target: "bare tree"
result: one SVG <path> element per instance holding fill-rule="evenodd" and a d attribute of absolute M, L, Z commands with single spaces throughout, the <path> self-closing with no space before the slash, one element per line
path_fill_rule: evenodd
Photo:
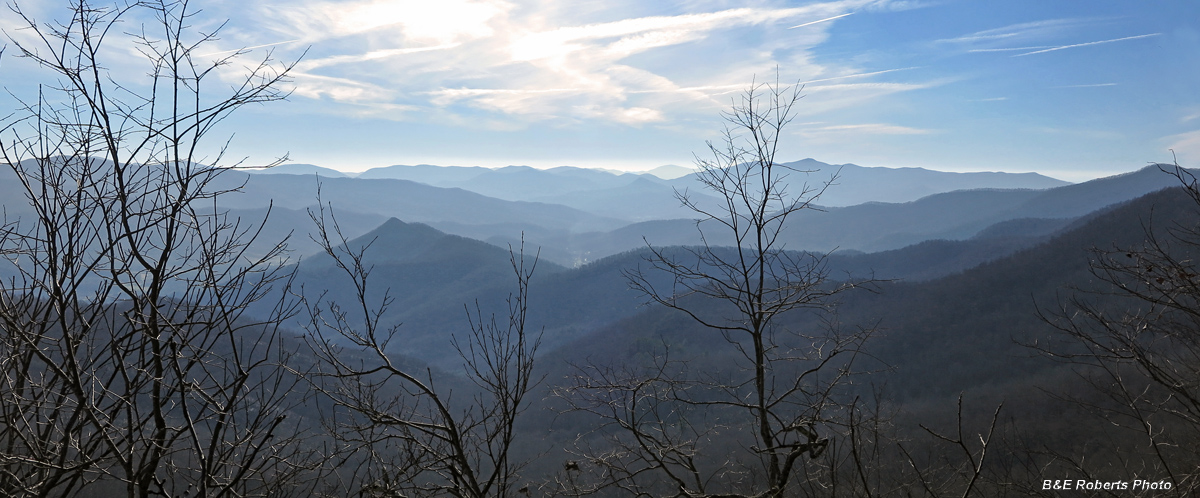
<path fill-rule="evenodd" d="M 388 347 L 402 339 L 400 325 L 385 327 L 380 320 L 393 301 L 386 289 L 380 294 L 370 290 L 371 266 L 364 256 L 371 243 L 355 248 L 342 234 L 331 211 L 323 207 L 310 213 L 318 229 L 314 239 L 353 285 L 355 301 L 344 305 L 326 298 L 326 293 L 305 302 L 309 313 L 309 336 L 320 365 L 314 387 L 332 401 L 332 410 L 323 417 L 332 435 L 345 449 L 338 460 L 354 471 L 343 480 L 341 493 L 377 497 L 408 496 L 450 496 L 466 498 L 505 497 L 528 492 L 528 484 L 521 481 L 522 462 L 513 460 L 517 421 L 528 405 L 526 397 L 541 380 L 534 375 L 534 363 L 541 336 L 526 332 L 529 282 L 537 265 L 537 256 L 528 266 L 522 248 L 509 254 L 518 287 L 508 297 L 507 319 L 498 321 L 494 315 L 485 316 L 478 305 L 467 310 L 469 333 L 451 338 L 472 386 L 459 385 L 460 398 L 453 398 L 454 376 L 437 376 L 431 368 L 414 366 L 412 360 L 401 357 Z"/>
<path fill-rule="evenodd" d="M 245 251 L 262 226 L 246 226 L 217 208 L 217 198 L 238 187 L 220 187 L 224 148 L 210 156 L 202 155 L 206 134 L 232 112 L 245 105 L 280 100 L 286 96 L 277 88 L 289 69 L 264 59 L 221 97 L 205 90 L 220 69 L 242 55 L 239 51 L 210 61 L 198 55 L 217 35 L 192 31 L 194 11 L 188 1 L 149 1 L 106 7 L 79 0 L 72 4 L 70 20 L 41 24 L 15 5 L 10 8 L 23 24 L 22 38 L 10 38 L 11 48 L 55 77 L 3 124 L 1 153 L 25 206 L 6 200 L 7 220 L 0 235 L 0 252 L 7 259 L 0 298 L 0 493 L 8 496 L 70 496 L 118 487 L 129 496 L 276 496 L 295 486 L 304 458 L 293 426 L 286 418 L 294 399 L 287 395 L 298 380 L 281 367 L 291 354 L 278 326 L 295 308 L 286 301 L 259 303 L 271 289 L 287 283 L 291 274 L 272 262 L 286 249 L 281 242 L 261 258 L 250 258 Z M 145 72 L 110 72 L 108 58 L 133 48 L 140 57 Z M 271 311 L 266 319 L 254 320 L 245 313 L 255 303 Z"/>
<path fill-rule="evenodd" d="M 1103 418 L 1110 458 L 1088 458 L 1062 450 L 1051 451 L 1054 460 L 1085 475 L 1131 478 L 1170 483 L 1170 492 L 1187 497 L 1200 490 L 1200 387 L 1200 266 L 1200 223 L 1194 211 L 1169 226 L 1156 226 L 1151 219 L 1144 225 L 1145 242 L 1132 246 L 1093 250 L 1089 268 L 1098 285 L 1077 291 L 1054 310 L 1042 311 L 1044 319 L 1058 329 L 1067 341 L 1037 345 L 1044 353 L 1079 367 L 1078 372 L 1098 396 L 1072 395 L 1070 399 Z M 1161 169 L 1177 177 L 1194 206 L 1200 206 L 1200 188 L 1192 172 L 1175 165 Z"/>
<path fill-rule="evenodd" d="M 925 426 L 920 426 L 933 440 L 933 444 L 924 444 L 938 456 L 919 463 L 903 444 L 897 445 L 912 473 L 912 477 L 904 477 L 895 470 L 883 470 L 879 473 L 900 474 L 899 478 L 893 475 L 894 488 L 899 489 L 918 486 L 925 495 L 933 498 L 955 496 L 965 498 L 978 493 L 984 486 L 987 455 L 995 435 L 1002 404 L 995 409 L 986 433 L 979 433 L 971 437 L 964 434 L 963 401 L 961 393 L 957 403 L 956 424 L 955 431 L 947 435 Z M 996 495 L 1004 495 L 1011 482 L 998 482 L 990 491 Z M 874 495 L 882 496 L 888 494 L 876 486 Z M 905 489 L 906 495 L 911 496 L 918 494 L 915 489 Z M 870 497 L 872 488 L 864 483 L 864 488 Z M 859 474 L 865 475 L 860 467 Z"/>
<path fill-rule="evenodd" d="M 795 170 L 776 161 L 784 129 L 791 120 L 802 89 L 774 84 L 753 84 L 724 115 L 727 125 L 722 143 L 709 143 L 710 158 L 697 158 L 698 180 L 722 202 L 713 211 L 694 201 L 687 191 L 676 193 L 681 203 L 697 213 L 702 245 L 678 250 L 649 246 L 648 268 L 627 271 L 628 282 L 652 302 L 683 313 L 704 328 L 719 333 L 728 344 L 736 366 L 734 371 L 715 372 L 710 365 L 700 369 L 665 352 L 645 366 L 625 368 L 591 365 L 580 369 L 575 385 L 562 393 L 575 409 L 599 415 L 611 424 L 605 450 L 583 452 L 599 469 L 598 487 L 614 487 L 645 496 L 781 496 L 799 489 L 793 485 L 801 467 L 818 460 L 842 430 L 848 406 L 841 392 L 870 329 L 843 332 L 832 312 L 836 295 L 869 282 L 830 280 L 823 255 L 785 250 L 781 235 L 793 214 L 813 208 L 834 177 L 811 185 L 799 178 L 811 172 Z M 810 310 L 824 316 L 825 327 L 807 332 L 792 328 L 794 312 Z M 718 247 L 716 240 L 729 241 L 731 247 Z"/>
<path fill-rule="evenodd" d="M 986 455 L 1000 410 L 977 442 L 965 433 L 960 399 L 956 432 L 949 436 L 925 427 L 932 442 L 902 441 L 883 412 L 884 401 L 879 391 L 853 384 L 868 372 L 859 364 L 874 328 L 841 325 L 836 314 L 838 295 L 856 288 L 876 289 L 877 279 L 831 279 L 824 254 L 786 250 L 781 237 L 795 213 L 820 209 L 816 203 L 837 175 L 810 185 L 802 179 L 813 172 L 794 169 L 775 160 L 787 125 L 791 122 L 802 88 L 776 84 L 753 84 L 724 115 L 727 125 L 721 143 L 709 143 L 710 157 L 697 158 L 698 180 L 722 202 L 717 208 L 705 208 L 685 191 L 676 193 L 680 201 L 698 215 L 697 226 L 702 243 L 694 247 L 659 248 L 649 245 L 648 267 L 625 272 L 630 285 L 654 303 L 679 312 L 701 327 L 695 334 L 716 333 L 729 347 L 700 359 L 674 353 L 668 340 L 657 353 L 628 365 L 587 364 L 578 366 L 570 384 L 555 390 L 572 411 L 590 414 L 602 422 L 600 427 L 577 438 L 574 451 L 577 455 L 549 485 L 556 492 L 569 495 L 696 497 L 869 496 L 968 496 L 978 493 Z M 908 447 L 949 449 L 956 457 L 915 458 Z"/>

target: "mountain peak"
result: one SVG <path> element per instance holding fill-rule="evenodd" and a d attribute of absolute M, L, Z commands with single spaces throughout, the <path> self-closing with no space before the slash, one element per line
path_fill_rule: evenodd
<path fill-rule="evenodd" d="M 435 239 L 448 235 L 424 223 L 407 223 L 396 217 L 391 217 L 379 226 L 350 243 L 360 242 L 365 243 L 375 239 L 377 243 L 386 241 L 389 245 L 418 243 L 422 239 Z"/>
<path fill-rule="evenodd" d="M 396 217 L 391 217 L 384 222 L 375 230 L 390 230 L 399 229 L 407 225 L 405 222 Z"/>

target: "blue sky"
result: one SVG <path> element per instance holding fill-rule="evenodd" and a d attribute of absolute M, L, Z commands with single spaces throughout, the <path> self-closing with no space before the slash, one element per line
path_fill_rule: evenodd
<path fill-rule="evenodd" d="M 284 62 L 302 57 L 293 72 L 289 101 L 247 108 L 227 121 L 220 133 L 235 134 L 231 151 L 259 163 L 288 152 L 292 160 L 351 171 L 395 164 L 577 166 L 643 170 L 664 164 L 687 165 L 721 129 L 719 112 L 752 81 L 775 80 L 804 83 L 804 98 L 785 137 L 784 160 L 812 157 L 825 162 L 897 167 L 914 166 L 951 171 L 1035 171 L 1071 181 L 1133 170 L 1150 162 L 1170 161 L 1173 148 L 1184 165 L 1200 167 L 1200 1 L 968 0 L 715 1 L 384 0 L 205 0 L 195 25 L 205 30 L 230 19 L 206 56 L 251 46 L 245 64 L 268 54 Z M 15 94 L 42 75 L 6 54 L 0 80 Z M 60 14 L 51 1 L 24 6 L 42 20 Z M 10 15 L 0 23 L 11 36 L 22 37 Z"/>

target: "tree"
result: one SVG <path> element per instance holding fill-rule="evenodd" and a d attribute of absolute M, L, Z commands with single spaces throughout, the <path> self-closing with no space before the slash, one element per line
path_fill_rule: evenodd
<path fill-rule="evenodd" d="M 728 344 L 724 350 L 703 346 L 704 354 L 672 351 L 672 340 L 664 337 L 661 348 L 626 365 L 587 364 L 578 366 L 570 384 L 555 391 L 573 410 L 601 419 L 602 427 L 578 437 L 574 451 L 581 460 L 568 462 L 550 487 L 566 495 L 759 498 L 789 496 L 972 496 L 981 490 L 986 456 L 1000 414 L 998 406 L 986 432 L 971 438 L 965 431 L 960 396 L 954 433 L 921 427 L 929 443 L 905 441 L 891 425 L 880 388 L 868 387 L 861 359 L 871 355 L 864 348 L 875 327 L 840 324 L 836 310 L 841 295 L 857 288 L 876 292 L 880 280 L 830 277 L 825 254 L 787 250 L 781 238 L 794 214 L 817 209 L 820 196 L 838 179 L 836 174 L 810 185 L 801 178 L 815 172 L 795 169 L 776 160 L 786 126 L 792 121 L 802 88 L 775 84 L 753 84 L 723 115 L 726 125 L 721 143 L 708 143 L 709 157 L 697 157 L 697 178 L 720 202 L 714 209 L 704 206 L 686 191 L 675 193 L 682 204 L 696 213 L 700 246 L 661 248 L 648 244 L 647 267 L 624 272 L 630 285 L 652 303 L 687 317 L 697 344 L 713 338 Z"/>
<path fill-rule="evenodd" d="M 838 294 L 869 284 L 869 280 L 835 282 L 829 278 L 824 255 L 786 250 L 780 236 L 792 215 L 812 208 L 836 176 L 812 185 L 795 179 L 812 172 L 795 170 L 776 161 L 784 128 L 792 121 L 801 88 L 773 84 L 753 84 L 724 115 L 727 124 L 720 144 L 709 143 L 710 158 L 697 158 L 698 180 L 721 201 L 713 210 L 700 204 L 686 191 L 676 193 L 680 202 L 697 214 L 702 245 L 678 250 L 649 247 L 648 268 L 627 271 L 628 283 L 652 302 L 682 313 L 703 328 L 719 333 L 735 355 L 735 372 L 712 372 L 710 367 L 696 368 L 663 352 L 641 367 L 622 368 L 592 365 L 581 368 L 574 386 L 560 394 L 577 410 L 590 412 L 609 421 L 607 449 L 583 453 L 600 469 L 596 488 L 614 487 L 640 495 L 673 496 L 779 496 L 796 491 L 796 477 L 817 478 L 811 465 L 825 455 L 844 426 L 851 405 L 843 390 L 870 329 L 843 332 L 832 313 Z M 809 332 L 793 329 L 795 313 L 808 310 L 825 317 L 826 328 Z M 717 247 L 717 240 L 731 241 L 731 247 Z"/>
<path fill-rule="evenodd" d="M 306 459 L 288 412 L 298 400 L 288 394 L 299 380 L 282 367 L 292 354 L 279 327 L 295 308 L 286 301 L 260 302 L 272 289 L 287 285 L 290 273 L 273 262 L 286 251 L 282 241 L 261 258 L 248 257 L 246 250 L 262 226 L 246 226 L 217 207 L 217 198 L 239 187 L 222 187 L 224 148 L 209 157 L 201 152 L 213 127 L 242 106 L 281 100 L 287 95 L 278 88 L 291 67 L 263 59 L 223 96 L 207 91 L 218 71 L 245 54 L 237 52 L 209 60 L 199 54 L 217 35 L 192 30 L 195 13 L 188 1 L 142 1 L 108 8 L 82 0 L 72 3 L 69 21 L 42 24 L 13 4 L 26 36 L 10 39 L 10 48 L 56 78 L 3 123 L 0 151 L 26 206 L 7 201 L 0 250 L 7 262 L 0 299 L 0 493 L 9 496 L 71 496 L 121 488 L 129 496 L 276 496 L 298 487 Z M 145 71 L 108 71 L 109 64 L 132 47 L 140 57 Z M 256 321 L 245 313 L 251 305 L 265 306 L 271 316 Z"/>
<path fill-rule="evenodd" d="M 401 338 L 399 325 L 385 327 L 380 321 L 393 300 L 386 289 L 380 295 L 371 289 L 371 266 L 364 256 L 372 243 L 356 248 L 343 236 L 330 206 L 323 206 L 310 213 L 317 229 L 314 239 L 353 285 L 355 301 L 345 305 L 326 298 L 326 293 L 304 301 L 308 311 L 308 333 L 319 365 L 313 385 L 333 406 L 323 417 L 331 435 L 343 446 L 336 459 L 353 471 L 342 481 L 339 494 L 375 497 L 414 496 L 451 496 L 463 498 L 506 497 L 528 492 L 529 484 L 521 481 L 522 462 L 513 459 L 517 423 L 528 404 L 527 395 L 539 384 L 533 368 L 541 337 L 526 332 L 529 282 L 537 265 L 537 257 L 527 266 L 523 249 L 509 252 L 517 287 L 508 297 L 507 321 L 485 316 L 477 303 L 474 312 L 467 306 L 469 333 L 450 339 L 463 361 L 466 377 L 473 386 L 459 386 L 460 398 L 454 398 L 453 381 L 396 354 L 388 347 Z"/>
<path fill-rule="evenodd" d="M 1170 483 L 1171 493 L 1187 497 L 1200 490 L 1200 370 L 1200 266 L 1200 222 L 1195 208 L 1200 206 L 1200 187 L 1193 173 L 1175 164 L 1161 169 L 1179 179 L 1192 211 L 1176 217 L 1172 226 L 1160 226 L 1149 220 L 1144 226 L 1144 242 L 1132 246 L 1093 249 L 1089 267 L 1097 286 L 1077 289 L 1054 310 L 1041 310 L 1043 319 L 1055 327 L 1063 340 L 1037 346 L 1044 354 L 1074 365 L 1095 396 L 1067 396 L 1103 418 L 1109 448 L 1103 452 L 1116 458 L 1084 458 L 1059 450 L 1050 450 L 1054 460 L 1086 476 L 1114 476 Z"/>

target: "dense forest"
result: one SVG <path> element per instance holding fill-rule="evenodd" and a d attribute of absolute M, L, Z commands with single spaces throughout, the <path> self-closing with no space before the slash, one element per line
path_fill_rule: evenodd
<path fill-rule="evenodd" d="M 107 10 L 82 2 L 65 24 L 41 25 L 15 9 L 39 44 L 13 40 L 8 53 L 34 61 L 60 81 L 5 120 L 0 194 L 6 213 L 0 239 L 0 494 L 7 496 L 719 497 L 950 496 L 1192 496 L 1200 487 L 1200 270 L 1200 188 L 1191 169 L 1158 163 L 1132 173 L 1071 185 L 1040 177 L 964 176 L 787 161 L 775 156 L 802 95 L 798 86 L 751 84 L 724 114 L 729 132 L 698 158 L 694 174 L 671 180 L 588 171 L 390 169 L 358 178 L 246 171 L 205 147 L 215 126 L 240 107 L 281 101 L 291 65 L 264 59 L 223 95 L 203 85 L 241 53 L 203 64 L 191 55 L 217 35 L 192 32 L 188 2 L 144 3 Z M 122 83 L 104 69 L 100 47 L 130 9 L 150 9 L 159 30 L 128 33 L 147 60 L 149 83 Z M 908 181 L 920 196 L 895 197 Z M 548 197 L 545 188 L 581 192 Z"/>

